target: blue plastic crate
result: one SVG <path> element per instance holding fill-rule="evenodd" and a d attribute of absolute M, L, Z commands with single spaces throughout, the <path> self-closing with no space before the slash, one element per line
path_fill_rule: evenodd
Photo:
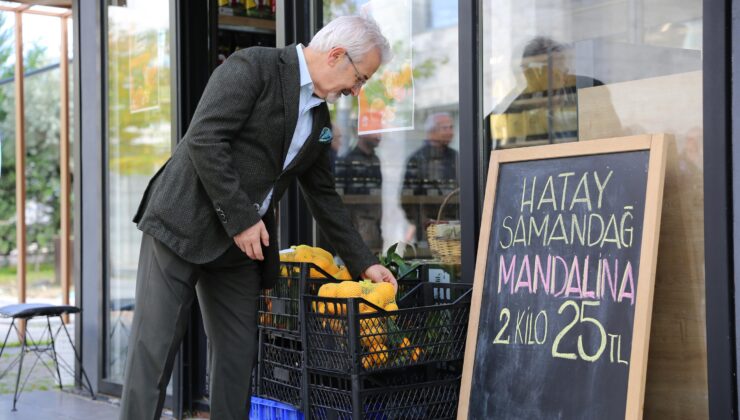
<path fill-rule="evenodd" d="M 255 396 L 251 396 L 251 409 L 249 419 L 252 420 L 304 420 L 304 415 L 295 408 L 287 404 L 267 399 L 262 398 Z"/>

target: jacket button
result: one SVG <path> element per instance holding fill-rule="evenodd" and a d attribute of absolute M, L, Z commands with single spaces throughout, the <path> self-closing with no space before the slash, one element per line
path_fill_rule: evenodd
<path fill-rule="evenodd" d="M 256 211 L 259 212 L 261 206 L 259 205 L 261 204 L 255 203 L 253 204 Z"/>

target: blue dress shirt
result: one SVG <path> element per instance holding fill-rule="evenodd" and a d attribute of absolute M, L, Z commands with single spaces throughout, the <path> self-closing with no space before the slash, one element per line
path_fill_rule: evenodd
<path fill-rule="evenodd" d="M 302 44 L 296 45 L 298 59 L 300 76 L 300 93 L 298 118 L 296 126 L 286 158 L 283 164 L 283 170 L 287 167 L 296 156 L 304 144 L 310 134 L 313 122 L 311 110 L 325 101 L 313 95 L 313 83 L 306 63 Z M 269 206 L 272 196 L 274 188 L 269 191 L 259 210 L 259 214 L 261 217 L 265 215 Z M 285 104 L 285 106 L 292 106 L 292 104 Z"/>

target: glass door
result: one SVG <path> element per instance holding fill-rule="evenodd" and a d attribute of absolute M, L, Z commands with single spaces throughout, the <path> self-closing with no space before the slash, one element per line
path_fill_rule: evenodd
<path fill-rule="evenodd" d="M 105 280 L 106 316 L 105 327 L 104 382 L 121 385 L 123 381 L 129 335 L 135 307 L 134 301 L 141 234 L 132 220 L 149 179 L 170 156 L 174 137 L 172 106 L 176 102 L 174 89 L 173 30 L 171 25 L 173 9 L 171 0 L 109 0 L 106 9 L 106 73 L 107 135 L 105 141 L 106 182 L 105 186 L 107 273 Z M 172 380 L 167 392 L 172 393 Z"/>

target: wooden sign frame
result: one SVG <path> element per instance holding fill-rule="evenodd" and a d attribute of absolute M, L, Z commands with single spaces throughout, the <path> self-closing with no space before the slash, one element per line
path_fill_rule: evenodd
<path fill-rule="evenodd" d="M 487 180 L 478 249 L 461 387 L 457 418 L 461 420 L 468 417 L 479 324 L 492 225 L 494 218 L 495 199 L 500 164 L 506 163 L 649 150 L 649 157 L 637 291 L 637 298 L 635 307 L 625 415 L 625 419 L 638 419 L 642 418 L 655 277 L 666 162 L 666 144 L 669 136 L 665 134 L 654 134 L 605 139 L 495 151 L 491 155 Z"/>

